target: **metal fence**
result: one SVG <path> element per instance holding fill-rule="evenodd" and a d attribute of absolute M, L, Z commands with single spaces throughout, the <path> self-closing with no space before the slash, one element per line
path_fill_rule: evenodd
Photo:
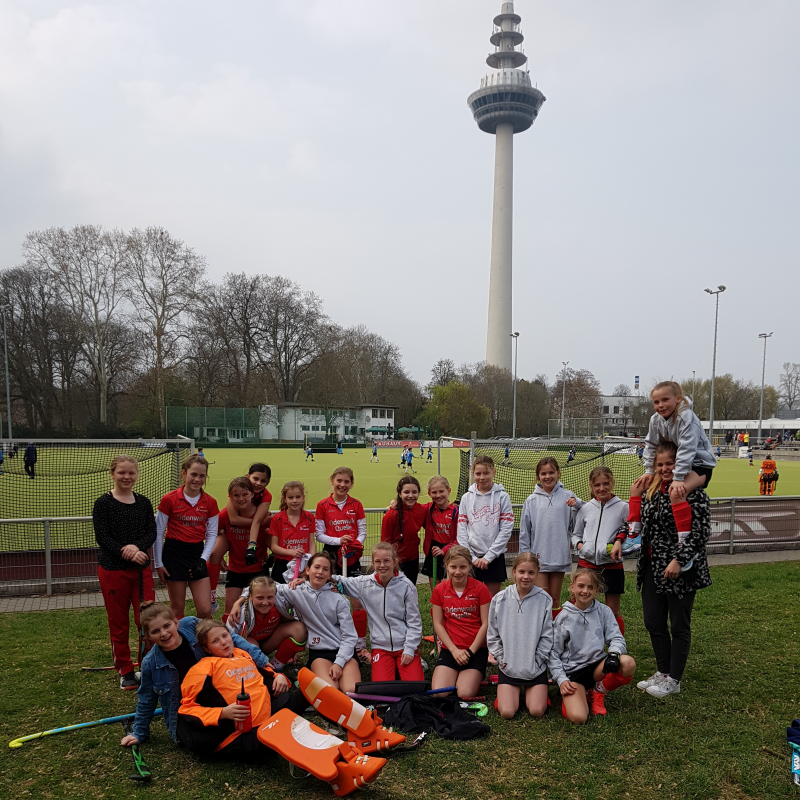
<path fill-rule="evenodd" d="M 97 577 L 97 549 L 90 517 L 0 519 L 0 595 L 43 594 L 100 589 Z M 773 497 L 716 498 L 711 500 L 711 537 L 708 547 L 709 553 L 786 549 L 800 549 L 800 496 Z M 366 551 L 380 539 L 382 518 L 385 508 L 366 509 L 367 527 Z M 507 550 L 510 558 L 518 551 L 518 528 L 522 505 L 515 505 L 515 528 Z"/>

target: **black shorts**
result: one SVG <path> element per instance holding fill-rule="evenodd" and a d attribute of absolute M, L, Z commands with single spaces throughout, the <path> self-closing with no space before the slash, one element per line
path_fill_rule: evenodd
<path fill-rule="evenodd" d="M 180 582 L 191 582 L 208 578 L 209 575 L 206 562 L 201 559 L 204 547 L 204 542 L 191 543 L 176 539 L 166 538 L 164 544 L 162 554 L 162 563 L 169 574 L 166 580 Z"/>
<path fill-rule="evenodd" d="M 412 584 L 416 585 L 417 579 L 419 572 L 419 561 L 418 557 L 416 559 L 404 562 L 400 562 L 399 566 L 400 570 L 409 580 Z"/>
<path fill-rule="evenodd" d="M 488 648 L 484 647 L 481 648 L 471 656 L 467 664 L 463 666 L 457 663 L 454 657 L 447 648 L 442 647 L 437 661 L 435 667 L 442 666 L 460 672 L 469 669 L 478 670 L 484 678 L 488 664 Z"/>
<path fill-rule="evenodd" d="M 339 547 L 333 545 L 325 544 L 323 550 L 329 553 L 334 560 L 334 574 L 340 575 L 343 574 L 342 567 L 338 562 L 338 555 Z M 348 577 L 354 577 L 362 575 L 360 559 L 353 564 L 348 564 L 347 573 Z"/>
<path fill-rule="evenodd" d="M 587 568 L 592 569 L 598 572 L 606 588 L 605 594 L 620 595 L 625 593 L 625 572 L 623 568 L 610 569 L 602 566 L 592 566 Z"/>
<path fill-rule="evenodd" d="M 284 584 L 286 583 L 283 572 L 285 572 L 289 564 L 288 560 L 281 559 L 276 557 L 273 564 L 271 574 L 272 579 L 277 583 Z"/>
<path fill-rule="evenodd" d="M 248 587 L 250 583 L 255 577 L 268 574 L 263 570 L 255 572 L 250 572 L 246 573 L 238 572 L 229 569 L 227 573 L 226 582 L 226 588 L 233 588 L 244 589 Z"/>
<path fill-rule="evenodd" d="M 605 660 L 605 656 L 594 663 L 580 668 L 567 676 L 569 680 L 582 686 L 588 691 L 594 689 L 596 682 L 594 675 L 595 668 Z"/>
<path fill-rule="evenodd" d="M 713 471 L 714 467 L 692 466 L 691 470 L 701 477 L 705 477 L 705 482 L 702 488 L 706 489 L 710 483 L 712 476 Z"/>
<path fill-rule="evenodd" d="M 473 566 L 474 578 L 483 583 L 501 583 L 507 581 L 507 571 L 505 561 L 505 555 L 503 554 L 491 561 L 487 569 L 479 569 Z"/>
<path fill-rule="evenodd" d="M 319 659 L 324 659 L 334 663 L 338 655 L 338 649 L 313 649 L 309 648 L 308 653 L 308 657 L 306 666 L 310 668 L 314 660 Z M 345 662 L 345 665 L 350 659 L 355 657 L 355 651 Z"/>
<path fill-rule="evenodd" d="M 436 578 L 437 582 L 447 579 L 447 572 L 444 563 L 444 556 L 438 556 L 436 559 Z M 433 556 L 430 551 L 425 557 L 421 573 L 425 576 L 430 577 L 434 577 L 433 572 Z M 430 547 L 439 546 L 439 543 L 436 543 Z"/>
<path fill-rule="evenodd" d="M 532 679 L 528 680 L 519 679 L 508 676 L 502 670 L 498 669 L 498 685 L 509 685 L 526 688 L 539 685 L 548 685 L 547 673 L 546 669 Z"/>

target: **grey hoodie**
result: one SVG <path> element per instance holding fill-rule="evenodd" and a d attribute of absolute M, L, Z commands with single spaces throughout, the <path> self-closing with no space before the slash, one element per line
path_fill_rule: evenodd
<path fill-rule="evenodd" d="M 655 450 L 661 441 L 669 441 L 675 444 L 677 448 L 676 462 L 672 480 L 683 481 L 695 465 L 710 468 L 715 467 L 717 463 L 707 436 L 703 430 L 699 419 L 690 406 L 686 406 L 671 418 L 665 419 L 655 412 L 651 417 L 643 455 L 646 474 L 654 474 Z"/>
<path fill-rule="evenodd" d="M 520 598 L 516 585 L 512 584 L 500 592 L 493 598 L 490 606 L 487 637 L 487 645 L 490 653 L 495 656 L 503 673 L 513 678 L 526 681 L 532 680 L 546 670 L 553 643 L 552 601 L 549 595 L 539 587 L 534 587 L 524 598 Z"/>
<path fill-rule="evenodd" d="M 484 558 L 489 562 L 505 554 L 508 541 L 513 530 L 514 516 L 510 498 L 501 484 L 495 483 L 486 495 L 479 492 L 475 483 L 471 485 L 460 501 L 457 534 L 458 544 L 468 548 L 473 559 Z"/>
<path fill-rule="evenodd" d="M 345 594 L 358 600 L 363 604 L 368 616 L 371 647 L 391 652 L 402 650 L 405 655 L 414 655 L 422 639 L 422 627 L 417 590 L 410 580 L 401 573 L 394 575 L 384 587 L 374 574 L 346 578 L 338 575 L 339 585 Z"/>
<path fill-rule="evenodd" d="M 571 602 L 564 602 L 562 610 L 554 622 L 554 641 L 549 660 L 549 668 L 554 681 L 560 685 L 567 680 L 569 675 L 604 658 L 606 644 L 610 649 L 622 654 L 627 653 L 625 640 L 621 633 L 613 613 L 606 605 L 594 600 L 586 611 L 581 611 Z"/>
<path fill-rule="evenodd" d="M 570 534 L 577 512 L 584 504 L 559 481 L 549 495 L 538 483 L 531 495 L 525 501 L 522 512 L 520 526 L 519 552 L 531 551 L 539 559 L 541 572 L 568 572 L 571 566 L 570 543 Z M 576 504 L 573 508 L 565 505 L 569 498 L 576 498 Z"/>
<path fill-rule="evenodd" d="M 617 533 L 626 522 L 629 510 L 628 504 L 615 495 L 603 505 L 596 498 L 583 505 L 576 517 L 572 539 L 573 546 L 577 548 L 578 542 L 584 542 L 578 554 L 584 560 L 596 565 L 610 564 L 614 563 L 607 551 L 607 545 L 613 542 Z"/>

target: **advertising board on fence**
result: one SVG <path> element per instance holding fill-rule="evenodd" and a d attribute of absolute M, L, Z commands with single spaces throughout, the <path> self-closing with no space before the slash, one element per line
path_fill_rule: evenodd
<path fill-rule="evenodd" d="M 404 447 L 409 446 L 413 448 L 417 448 L 421 445 L 425 448 L 431 447 L 436 448 L 439 444 L 438 440 L 423 440 L 421 443 L 420 440 L 393 440 L 388 439 L 384 440 L 377 440 L 373 443 L 379 447 Z M 448 439 L 441 442 L 441 447 L 446 448 L 469 448 L 470 444 L 469 440 Z"/>

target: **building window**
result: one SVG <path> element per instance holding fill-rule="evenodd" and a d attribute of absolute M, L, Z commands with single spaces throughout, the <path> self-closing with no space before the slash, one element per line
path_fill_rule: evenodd
<path fill-rule="evenodd" d="M 609 406 L 605 405 L 603 407 L 603 414 L 608 414 L 609 412 Z"/>
<path fill-rule="evenodd" d="M 380 418 L 385 419 L 386 417 L 386 413 L 385 409 L 380 409 Z"/>
<path fill-rule="evenodd" d="M 375 408 L 373 408 L 372 411 L 372 417 L 374 418 L 378 417 L 378 410 Z"/>
<path fill-rule="evenodd" d="M 623 408 L 623 412 L 624 414 L 628 414 L 629 412 L 630 406 L 626 405 Z"/>
<path fill-rule="evenodd" d="M 311 430 L 314 431 L 318 431 L 320 430 L 320 426 L 316 425 L 318 426 L 311 426 Z"/>
<path fill-rule="evenodd" d="M 301 431 L 306 431 L 304 432 L 310 431 L 310 426 L 308 425 L 301 425 Z"/>
<path fill-rule="evenodd" d="M 619 406 L 614 406 L 614 414 L 619 414 Z"/>
<path fill-rule="evenodd" d="M 386 413 L 386 415 L 388 419 L 392 419 L 393 417 L 393 411 L 392 409 L 388 409 Z"/>
<path fill-rule="evenodd" d="M 300 412 L 304 415 L 310 415 L 310 409 L 309 409 L 305 408 L 307 409 L 302 409 L 302 412 Z"/>

